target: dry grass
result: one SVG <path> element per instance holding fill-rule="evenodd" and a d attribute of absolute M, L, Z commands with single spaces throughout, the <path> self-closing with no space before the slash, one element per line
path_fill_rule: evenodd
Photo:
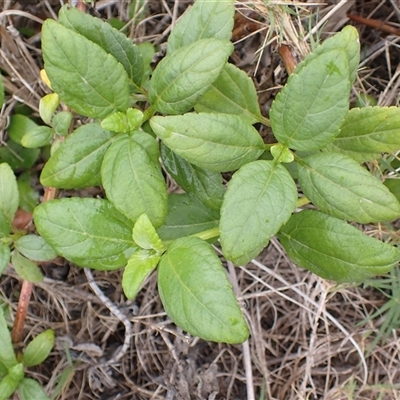
<path fill-rule="evenodd" d="M 258 259 L 244 267 L 235 268 L 227 262 L 227 271 L 251 329 L 251 337 L 244 345 L 236 346 L 211 343 L 187 336 L 174 325 L 164 313 L 157 294 L 156 277 L 152 275 L 133 303 L 125 300 L 121 287 L 121 271 L 94 273 L 94 280 L 103 293 L 100 297 L 93 292 L 83 271 L 72 265 L 51 266 L 46 269 L 47 279 L 35 287 L 26 327 L 27 341 L 46 328 L 55 329 L 57 344 L 49 359 L 30 374 L 44 384 L 49 393 L 53 393 L 61 374 L 64 380 L 57 399 L 147 400 L 200 399 L 268 399 L 272 400 L 329 399 L 400 399 L 400 348 L 397 331 L 384 343 L 374 348 L 370 356 L 365 356 L 383 320 L 377 320 L 360 327 L 356 324 L 382 305 L 386 300 L 378 291 L 356 287 L 337 287 L 293 265 L 287 258 L 279 243 L 274 239 Z M 288 78 L 277 52 L 277 42 L 289 44 L 294 55 L 300 59 L 309 51 L 309 45 L 298 38 L 314 35 L 324 38 L 348 24 L 346 12 L 376 18 L 399 25 L 400 11 L 395 1 L 297 2 L 297 16 L 289 17 L 282 7 L 292 1 L 271 1 L 268 9 L 262 1 L 238 1 L 238 20 L 235 33 L 236 49 L 231 61 L 252 75 L 259 91 L 262 111 L 267 115 L 272 99 Z M 2 112 L 0 128 L 5 126 L 17 103 L 25 103 L 37 114 L 39 98 L 47 92 L 38 76 L 42 66 L 40 47 L 40 20 L 55 16 L 60 1 L 19 1 L 3 0 L 0 12 L 0 67 L 3 71 L 8 100 Z M 367 93 L 379 99 L 379 105 L 398 105 L 400 80 L 398 38 L 358 24 L 361 39 L 362 61 L 352 100 L 357 92 Z M 148 1 L 148 15 L 136 26 L 130 25 L 129 37 L 138 42 L 148 40 L 158 45 L 161 55 L 170 30 L 189 1 Z M 15 314 L 21 283 L 10 267 L 1 279 L 0 295 Z M 126 1 L 98 0 L 98 8 L 103 16 L 127 19 Z M 105 296 L 125 317 L 125 326 L 101 298 Z M 109 359 L 114 359 L 126 339 L 130 339 L 127 351 L 119 361 L 109 364 Z M 31 27 L 36 32 L 29 40 L 18 34 L 19 27 Z M 6 140 L 6 130 L 2 131 L 1 140 Z M 127 326 L 133 335 L 126 338 Z"/>

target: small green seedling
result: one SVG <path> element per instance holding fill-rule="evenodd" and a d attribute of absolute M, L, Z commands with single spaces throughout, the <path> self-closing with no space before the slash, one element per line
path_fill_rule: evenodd
<path fill-rule="evenodd" d="M 55 138 L 51 154 L 40 175 L 43 186 L 71 189 L 100 185 L 105 189 L 105 199 L 71 197 L 47 202 L 35 208 L 34 221 L 39 233 L 59 255 L 80 266 L 103 270 L 125 268 L 121 285 L 128 298 L 134 298 L 146 278 L 157 267 L 159 293 L 167 314 L 184 330 L 207 340 L 235 343 L 246 341 L 249 332 L 220 259 L 210 244 L 219 238 L 224 257 L 238 265 L 248 263 L 261 252 L 276 234 L 292 261 L 322 277 L 340 282 L 360 282 L 372 276 L 390 271 L 400 260 L 399 248 L 365 235 L 350 223 L 375 223 L 400 218 L 400 203 L 387 187 L 360 164 L 380 157 L 382 152 L 394 152 L 400 148 L 400 113 L 397 107 L 373 107 L 349 109 L 349 96 L 359 62 L 358 32 L 349 26 L 323 43 L 298 66 L 271 106 L 269 120 L 261 115 L 254 83 L 244 72 L 227 62 L 234 49 L 230 40 L 235 9 L 233 0 L 214 2 L 199 0 L 181 17 L 169 37 L 166 56 L 149 76 L 149 48 L 135 45 L 123 34 L 104 22 L 67 5 L 61 8 L 58 21 L 46 20 L 42 32 L 42 45 L 45 70 L 54 93 L 42 101 L 41 115 L 50 128 L 35 127 L 25 134 L 23 143 L 38 146 Z M 92 119 L 74 130 L 61 141 L 56 138 L 73 126 L 72 118 L 57 111 L 58 100 L 76 113 Z M 265 145 L 254 123 L 269 124 L 278 143 Z M 168 194 L 162 168 L 184 189 L 185 194 Z M 234 173 L 225 190 L 220 174 L 224 172 Z M 310 202 L 314 207 L 299 211 L 296 205 Z"/>
<path fill-rule="evenodd" d="M 10 334 L 2 308 L 0 306 L 0 400 L 8 400 L 16 390 L 21 400 L 50 400 L 39 383 L 35 380 L 25 376 L 25 368 L 35 366 L 44 362 L 49 355 L 54 345 L 54 332 L 50 329 L 41 333 L 32 340 L 27 346 L 21 357 L 16 357 L 12 343 Z"/>

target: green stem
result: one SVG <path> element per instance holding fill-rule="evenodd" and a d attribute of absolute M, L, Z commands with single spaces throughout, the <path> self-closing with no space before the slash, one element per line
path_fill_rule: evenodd
<path fill-rule="evenodd" d="M 302 197 L 298 198 L 298 199 L 296 203 L 296 208 L 298 208 L 310 203 L 310 200 L 305 197 Z"/>
<path fill-rule="evenodd" d="M 155 114 L 156 110 L 151 106 L 149 106 L 144 112 L 144 117 L 143 115 L 142 123 L 143 123 L 149 119 Z"/>
<path fill-rule="evenodd" d="M 207 230 L 191 235 L 192 236 L 198 237 L 204 240 L 212 239 L 218 237 L 219 235 L 219 229 L 220 228 L 217 227 Z"/>
<path fill-rule="evenodd" d="M 270 120 L 267 118 L 261 115 L 258 118 L 258 122 L 262 123 L 262 124 L 267 126 L 270 127 L 271 125 Z"/>

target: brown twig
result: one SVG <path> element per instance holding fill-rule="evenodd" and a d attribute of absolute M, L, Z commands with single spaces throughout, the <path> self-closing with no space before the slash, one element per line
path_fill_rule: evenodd
<path fill-rule="evenodd" d="M 363 24 L 372 28 L 378 29 L 390 34 L 394 34 L 395 35 L 400 36 L 400 30 L 380 20 L 372 19 L 350 14 L 346 15 L 350 20 Z"/>

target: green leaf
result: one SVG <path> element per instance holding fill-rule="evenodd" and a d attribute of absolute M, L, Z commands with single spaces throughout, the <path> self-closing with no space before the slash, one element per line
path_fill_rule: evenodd
<path fill-rule="evenodd" d="M 17 364 L 17 362 L 14 351 L 9 330 L 8 331 L 7 323 L 4 317 L 3 307 L 0 307 L 0 346 L 1 350 L 0 355 L 0 362 L 9 369 Z"/>
<path fill-rule="evenodd" d="M 5 215 L 0 211 L 0 238 L 3 237 L 7 237 L 9 236 L 12 229 L 12 227 L 11 223 Z"/>
<path fill-rule="evenodd" d="M 400 216 L 400 204 L 394 195 L 376 178 L 352 159 L 344 155 L 332 153 L 318 153 L 299 162 L 299 181 L 304 194 L 321 210 L 338 218 L 363 223 L 386 221 L 394 220 Z"/>
<path fill-rule="evenodd" d="M 59 100 L 59 96 L 55 93 L 50 93 L 41 98 L 39 104 L 39 113 L 41 118 L 47 125 L 51 125 L 53 115 L 59 105 L 60 101 Z"/>
<path fill-rule="evenodd" d="M 105 129 L 115 132 L 123 133 L 127 133 L 132 131 L 138 128 L 142 121 L 143 117 L 143 113 L 137 109 L 129 108 L 125 113 L 121 112 L 117 112 L 108 116 L 101 122 L 101 126 Z"/>
<path fill-rule="evenodd" d="M 65 5 L 60 9 L 59 18 L 60 23 L 66 27 L 74 30 L 93 42 L 102 47 L 105 51 L 113 56 L 122 65 L 133 84 L 140 88 L 142 80 L 144 67 L 141 53 L 139 50 L 126 35 L 113 28 L 110 24 L 103 21 L 88 14 L 81 12 L 76 8 L 69 5 Z"/>
<path fill-rule="evenodd" d="M 214 38 L 222 40 L 230 40 L 234 23 L 233 17 L 235 12 L 234 1 L 230 0 L 209 1 L 207 0 L 197 0 L 192 7 L 188 8 L 173 29 L 168 39 L 167 53 L 170 54 L 183 47 L 205 38 Z"/>
<path fill-rule="evenodd" d="M 54 130 L 56 134 L 61 136 L 65 136 L 67 135 L 73 119 L 73 116 L 71 112 L 67 111 L 63 111 L 58 113 L 53 117 L 52 121 L 52 125 Z"/>
<path fill-rule="evenodd" d="M 80 127 L 68 136 L 45 165 L 42 171 L 40 179 L 42 184 L 45 186 L 68 189 L 73 189 L 98 185 L 101 183 L 100 171 L 104 156 L 107 150 L 113 141 L 116 134 L 103 129 L 99 124 L 88 124 Z"/>
<path fill-rule="evenodd" d="M 259 106 L 257 93 L 252 79 L 243 71 L 231 64 L 227 63 L 217 79 L 213 82 L 211 86 L 199 100 L 195 106 L 196 112 L 203 112 L 224 113 L 237 115 L 250 124 L 253 124 L 260 120 L 261 115 Z"/>
<path fill-rule="evenodd" d="M 0 385 L 0 400 L 9 400 L 9 399 L 15 391 L 17 389 L 18 385 L 19 382 L 11 377 L 12 376 L 8 375 L 1 380 Z"/>
<path fill-rule="evenodd" d="M 17 181 L 12 169 L 7 163 L 0 163 L 0 211 L 6 218 L 11 223 L 17 210 L 19 205 L 19 195 Z"/>
<path fill-rule="evenodd" d="M 170 241 L 185 236 L 193 235 L 197 233 L 209 230 L 217 227 L 219 222 L 219 212 L 216 210 L 208 208 L 197 199 L 187 194 L 170 194 L 168 197 L 168 211 L 164 223 L 157 231 L 160 237 L 164 241 Z"/>
<path fill-rule="evenodd" d="M 43 238 L 33 234 L 29 234 L 21 237 L 14 242 L 16 249 L 24 256 L 32 260 L 37 261 L 48 261 L 53 259 L 57 257 L 57 254 Z"/>
<path fill-rule="evenodd" d="M 29 173 L 22 173 L 18 178 L 17 182 L 18 186 L 19 196 L 19 207 L 26 211 L 33 212 L 34 209 L 39 202 L 39 192 L 31 187 L 31 177 Z M 36 175 L 35 178 L 36 180 Z"/>
<path fill-rule="evenodd" d="M 53 90 L 59 95 L 62 101 L 82 115 L 97 118 L 103 118 L 116 111 L 124 111 L 128 107 L 129 93 L 129 84 L 128 77 L 122 65 L 112 55 L 108 54 L 98 45 L 72 30 L 66 28 L 53 20 L 49 19 L 43 24 L 42 33 L 42 47 L 46 73 L 50 79 Z"/>
<path fill-rule="evenodd" d="M 260 160 L 245 165 L 234 174 L 228 186 L 221 209 L 220 236 L 222 249 L 225 257 L 239 265 L 245 264 L 260 253 L 263 248 L 267 245 L 271 237 L 277 233 L 282 225 L 289 219 L 296 206 L 297 196 L 296 186 L 288 171 L 280 164 L 269 161 Z"/>
<path fill-rule="evenodd" d="M 310 60 L 307 58 L 303 61 L 304 67 L 297 70 L 289 77 L 288 82 L 273 102 L 270 113 L 271 125 L 274 135 L 281 144 L 287 147 L 298 150 L 317 150 L 326 146 L 337 135 L 348 110 L 349 103 L 348 98 L 350 89 L 348 60 L 345 51 L 339 49 L 324 52 Z"/>
<path fill-rule="evenodd" d="M 125 296 L 130 300 L 134 299 L 139 291 L 141 286 L 146 279 L 156 267 L 161 257 L 160 255 L 148 250 L 139 249 L 130 258 L 124 270 L 122 281 L 122 286 Z"/>
<path fill-rule="evenodd" d="M 336 218 L 315 210 L 305 210 L 293 215 L 286 225 L 280 230 L 279 239 L 290 258 L 301 267 L 308 269 L 323 278 L 334 280 L 338 282 L 359 282 L 373 276 L 385 274 L 393 268 L 400 260 L 400 251 L 396 248 L 364 234 L 356 228 Z"/>
<path fill-rule="evenodd" d="M 190 113 L 180 116 L 152 117 L 150 121 L 151 126 L 154 131 L 170 149 L 190 163 L 215 172 L 232 171 L 251 161 L 255 160 L 263 153 L 264 143 L 257 130 L 237 116 L 227 114 Z"/>
<path fill-rule="evenodd" d="M 21 114 L 15 114 L 10 117 L 10 122 L 7 130 L 10 138 L 16 143 L 21 144 L 21 140 L 25 133 L 31 130 L 36 128 L 38 126 L 33 120 L 26 116 Z"/>
<path fill-rule="evenodd" d="M 50 127 L 44 126 L 38 126 L 33 129 L 26 132 L 22 138 L 21 143 L 24 147 L 29 148 L 37 148 L 45 146 L 50 144 L 54 131 Z"/>
<path fill-rule="evenodd" d="M 51 329 L 47 329 L 35 337 L 27 346 L 23 354 L 23 361 L 25 366 L 29 367 L 38 365 L 45 361 L 49 355 L 54 345 L 55 340 L 54 331 Z"/>
<path fill-rule="evenodd" d="M 28 259 L 23 256 L 16 250 L 14 250 L 11 257 L 11 261 L 16 272 L 21 278 L 30 282 L 34 283 L 43 281 L 43 276 L 40 270 L 36 264 L 32 261 Z"/>
<path fill-rule="evenodd" d="M 270 149 L 271 154 L 273 157 L 277 162 L 286 163 L 291 163 L 294 159 L 294 154 L 286 147 L 278 143 L 278 144 L 272 146 Z"/>
<path fill-rule="evenodd" d="M 345 27 L 338 33 L 330 37 L 314 50 L 313 53 L 307 56 L 308 61 L 318 56 L 331 50 L 341 49 L 345 51 L 347 57 L 349 70 L 349 81 L 352 85 L 356 78 L 360 57 L 360 45 L 358 32 L 355 27 L 349 25 Z M 300 64 L 295 71 L 296 74 L 301 68 L 306 67 L 306 64 Z"/>
<path fill-rule="evenodd" d="M 159 159 L 160 155 L 159 144 L 155 139 L 155 135 L 154 137 L 147 133 L 142 131 L 133 131 L 131 135 L 132 140 L 142 146 L 146 151 L 149 157 L 155 165 L 159 165 Z"/>
<path fill-rule="evenodd" d="M 176 154 L 162 143 L 161 146 L 161 156 L 164 166 L 167 171 L 180 187 L 188 193 L 196 197 L 205 205 L 213 209 L 219 210 L 221 206 L 223 197 L 225 190 L 223 184 L 222 177 L 220 173 L 207 170 L 191 164 L 181 157 Z"/>
<path fill-rule="evenodd" d="M 400 149 L 400 137 L 399 133 L 400 119 L 400 109 L 397 107 L 367 107 L 363 108 L 354 108 L 349 111 L 342 126 L 339 134 L 327 149 L 331 151 L 339 151 L 348 155 L 359 162 L 368 161 L 378 158 L 381 152 L 394 152 Z"/>
<path fill-rule="evenodd" d="M 150 103 L 158 112 L 166 114 L 180 114 L 189 111 L 197 102 L 200 97 L 206 91 L 221 72 L 233 50 L 233 46 L 231 42 L 211 38 L 207 38 L 195 42 L 178 50 L 171 56 L 166 56 L 157 66 L 150 81 L 149 96 Z"/>
<path fill-rule="evenodd" d="M 155 229 L 150 220 L 146 214 L 140 215 L 135 224 L 132 233 L 132 237 L 135 243 L 142 248 L 148 250 L 163 251 L 163 245 Z"/>
<path fill-rule="evenodd" d="M 197 336 L 205 340 L 235 344 L 244 342 L 249 337 L 249 331 L 220 260 L 208 243 L 196 237 L 187 237 L 175 240 L 169 247 L 167 252 L 163 255 L 158 268 L 158 287 L 161 299 L 166 312 L 177 325 L 192 335 Z"/>
<path fill-rule="evenodd" d="M 135 246 L 131 236 L 133 224 L 128 220 L 107 200 L 87 198 L 67 198 L 45 202 L 34 210 L 34 221 L 39 234 L 53 247 L 58 254 L 80 266 L 103 270 L 113 270 L 124 266 L 131 255 Z"/>
<path fill-rule="evenodd" d="M 105 155 L 101 170 L 102 182 L 108 198 L 120 212 L 133 221 L 136 221 L 141 214 L 146 213 L 153 225 L 159 227 L 163 222 L 166 213 L 167 195 L 167 191 L 166 184 L 161 172 L 159 163 L 155 164 L 148 154 L 145 148 L 143 147 L 131 137 L 126 136 L 113 143 L 107 151 Z"/>
<path fill-rule="evenodd" d="M 18 392 L 21 400 L 51 400 L 46 394 L 40 384 L 36 381 L 32 379 L 28 378 L 24 378 L 18 385 Z"/>
<path fill-rule="evenodd" d="M 24 365 L 21 363 L 19 363 L 8 369 L 8 372 L 10 376 L 11 377 L 17 381 L 21 381 L 24 376 Z"/>
<path fill-rule="evenodd" d="M 5 243 L 1 243 L 0 241 L 0 277 L 1 275 L 7 266 L 10 261 L 10 251 L 9 246 Z M 0 360 L 1 362 L 1 358 L 0 356 Z"/>
<path fill-rule="evenodd" d="M 31 168 L 34 164 L 39 155 L 40 151 L 39 149 L 30 149 L 26 148 L 10 139 L 0 148 L 0 162 L 5 162 L 9 164 L 12 169 L 23 169 L 25 170 Z"/>

